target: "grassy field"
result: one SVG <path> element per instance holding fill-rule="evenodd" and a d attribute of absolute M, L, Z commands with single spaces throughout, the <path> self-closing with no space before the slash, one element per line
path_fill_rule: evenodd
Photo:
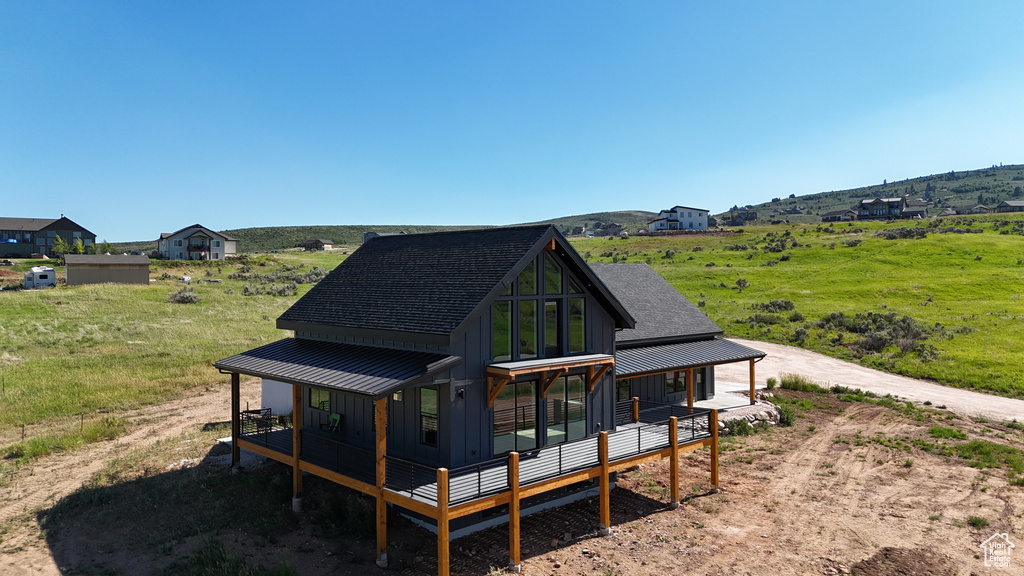
<path fill-rule="evenodd" d="M 789 343 L 902 374 L 1013 397 L 1024 397 L 1024 365 L 1019 361 L 1024 335 L 1024 221 L 993 216 L 937 222 L 939 226 L 978 230 L 982 233 L 958 233 L 933 226 L 936 222 L 753 227 L 731 236 L 687 236 L 617 239 L 573 239 L 574 246 L 591 261 L 648 262 L 731 335 Z M 283 280 L 280 275 L 302 275 L 317 267 L 332 270 L 353 247 L 333 252 L 287 252 L 257 256 L 243 262 L 212 264 L 153 262 L 150 286 L 93 285 L 34 291 L 0 290 L 0 445 L 10 445 L 27 425 L 29 438 L 60 429 L 59 422 L 99 421 L 107 428 L 79 425 L 71 442 L 115 432 L 122 423 L 104 417 L 109 413 L 187 394 L 191 388 L 225 380 L 211 365 L 214 361 L 285 336 L 275 328 L 275 319 L 312 285 Z M 169 296 L 182 287 L 181 274 L 190 274 L 199 304 L 170 304 Z M 926 235 L 922 238 L 888 240 L 879 233 L 908 226 Z M 68 442 L 41 442 L 39 453 Z M 39 261 L 18 261 L 17 273 Z M 16 454 L 34 454 L 23 446 Z"/>
<path fill-rule="evenodd" d="M 1024 222 L 1020 215 L 994 215 L 913 223 L 870 223 L 750 227 L 731 237 L 702 237 L 686 236 L 619 239 L 584 239 L 572 241 L 579 252 L 593 261 L 647 262 L 722 327 L 727 335 L 788 343 L 906 375 L 931 379 L 948 385 L 984 390 L 1011 397 L 1024 397 L 1024 365 L 1020 357 L 1024 335 Z M 910 226 L 928 234 L 923 238 L 890 240 L 878 235 L 882 231 Z M 924 338 L 900 344 L 901 330 L 911 324 L 901 317 L 908 316 Z M 884 332 L 897 336 L 894 344 L 870 352 L 884 342 L 863 342 Z M 880 323 L 864 334 L 851 330 L 859 313 L 863 324 Z M 836 321 L 820 324 L 831 313 L 843 313 L 848 325 Z M 947 227 L 982 230 L 980 234 L 943 231 Z M 771 300 L 788 300 L 794 307 L 785 311 L 785 302 L 772 306 Z M 741 291 L 736 283 L 743 278 L 750 286 Z"/>
<path fill-rule="evenodd" d="M 211 362 L 282 337 L 284 333 L 275 328 L 275 319 L 312 285 L 296 284 L 293 291 L 288 280 L 261 284 L 271 273 L 305 273 L 316 267 L 332 270 L 345 256 L 339 252 L 274 254 L 236 263 L 203 263 L 153 262 L 150 286 L 110 285 L 61 286 L 50 290 L 0 290 L 0 435 L 22 425 L 41 424 L 43 429 L 69 416 L 96 415 L 162 401 L 179 395 L 194 387 L 225 379 L 212 366 Z M 193 279 L 190 285 L 200 301 L 194 304 L 169 303 L 170 294 L 185 286 L 180 277 L 186 273 Z M 244 279 L 230 277 L 244 270 L 250 275 L 264 275 Z M 272 291 L 289 293 L 285 296 L 244 293 Z M 17 267 L 25 268 L 39 261 L 20 261 Z"/>

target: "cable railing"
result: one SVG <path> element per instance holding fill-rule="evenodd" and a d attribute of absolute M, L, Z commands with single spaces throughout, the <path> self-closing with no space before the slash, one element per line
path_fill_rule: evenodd
<path fill-rule="evenodd" d="M 322 434 L 312 433 L 304 431 L 302 438 L 302 458 L 310 463 L 339 473 L 352 478 L 371 484 L 375 483 L 375 468 L 376 456 L 374 451 L 348 444 Z"/>
<path fill-rule="evenodd" d="M 392 491 L 406 495 L 414 499 L 425 501 L 432 504 L 437 502 L 437 469 L 394 457 L 385 458 L 386 466 L 385 486 Z"/>

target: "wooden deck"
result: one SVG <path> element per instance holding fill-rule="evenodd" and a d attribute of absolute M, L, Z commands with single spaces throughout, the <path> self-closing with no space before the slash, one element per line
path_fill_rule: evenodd
<path fill-rule="evenodd" d="M 525 487 L 600 466 L 598 435 L 519 454 L 519 486 Z M 301 461 L 367 484 L 375 483 L 375 466 L 374 453 L 311 430 L 301 430 Z M 653 410 L 641 412 L 641 422 L 624 424 L 608 434 L 608 459 L 610 463 L 658 452 L 670 447 L 668 415 Z M 508 467 L 509 457 L 504 457 L 450 470 L 449 504 L 453 506 L 463 504 L 510 490 Z M 437 469 L 388 456 L 385 488 L 389 490 L 430 506 L 437 506 Z M 292 460 L 292 428 L 277 428 L 241 434 L 240 440 L 279 454 L 273 459 L 288 463 Z M 677 418 L 677 440 L 680 447 L 702 442 L 710 437 L 708 411 L 695 409 L 692 414 Z M 642 421 L 665 415 L 667 420 L 647 423 Z"/>

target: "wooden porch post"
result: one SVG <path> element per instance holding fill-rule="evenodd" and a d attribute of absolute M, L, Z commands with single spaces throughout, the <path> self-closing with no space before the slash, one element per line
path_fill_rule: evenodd
<path fill-rule="evenodd" d="M 509 455 L 508 470 L 511 493 L 509 508 L 509 535 L 510 569 L 516 573 L 521 569 L 520 552 L 520 497 L 519 474 L 519 452 L 511 452 Z"/>
<path fill-rule="evenodd" d="M 292 448 L 293 452 L 293 511 L 297 512 L 301 512 L 302 490 L 302 473 L 300 468 L 301 446 L 302 408 L 302 388 L 298 385 L 293 385 L 293 392 L 292 396 L 293 404 L 292 416 L 293 436 Z"/>
<path fill-rule="evenodd" d="M 437 473 L 437 499 L 438 515 L 437 520 L 438 576 L 449 576 L 450 570 L 449 548 L 450 544 L 448 502 L 449 504 L 449 471 L 445 468 L 438 468 Z"/>
<path fill-rule="evenodd" d="M 240 377 L 238 373 L 233 372 L 231 375 L 231 414 L 232 436 L 232 470 L 236 470 L 240 468 L 240 450 L 239 446 L 240 430 Z"/>
<path fill-rule="evenodd" d="M 687 371 L 687 400 L 688 408 L 692 411 L 694 403 L 694 369 L 690 367 Z"/>
<path fill-rule="evenodd" d="M 375 405 L 376 439 L 376 486 L 377 490 L 376 505 L 377 539 L 377 555 L 376 564 L 382 568 L 387 568 L 387 504 L 384 498 L 384 490 L 386 478 L 387 414 L 387 397 L 376 400 Z"/>
<path fill-rule="evenodd" d="M 601 466 L 601 470 L 599 479 L 600 493 L 599 497 L 600 503 L 600 531 L 602 535 L 606 535 L 610 534 L 610 500 L 609 471 L 608 431 L 601 431 L 599 437 L 599 458 Z M 636 403 L 637 398 L 634 398 L 634 406 Z"/>
<path fill-rule="evenodd" d="M 749 399 L 751 405 L 755 404 L 755 360 L 750 358 L 749 363 Z"/>
<path fill-rule="evenodd" d="M 718 422 L 718 409 L 712 409 L 709 418 L 709 426 L 711 429 L 712 440 L 711 451 L 711 482 L 714 492 L 719 492 L 719 445 Z"/>
<path fill-rule="evenodd" d="M 639 397 L 632 397 L 632 423 L 639 423 Z"/>
<path fill-rule="evenodd" d="M 677 417 L 673 416 L 669 420 L 669 437 L 671 449 L 670 462 L 670 473 L 671 507 L 674 509 L 679 507 L 679 457 L 678 434 L 678 422 Z"/>

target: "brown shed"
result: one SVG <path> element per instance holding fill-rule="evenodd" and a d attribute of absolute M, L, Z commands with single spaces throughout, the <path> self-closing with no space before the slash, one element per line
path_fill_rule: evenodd
<path fill-rule="evenodd" d="M 75 285 L 102 283 L 149 284 L 149 273 L 150 259 L 143 255 L 70 255 L 65 255 L 66 273 L 66 282 L 68 286 Z"/>

